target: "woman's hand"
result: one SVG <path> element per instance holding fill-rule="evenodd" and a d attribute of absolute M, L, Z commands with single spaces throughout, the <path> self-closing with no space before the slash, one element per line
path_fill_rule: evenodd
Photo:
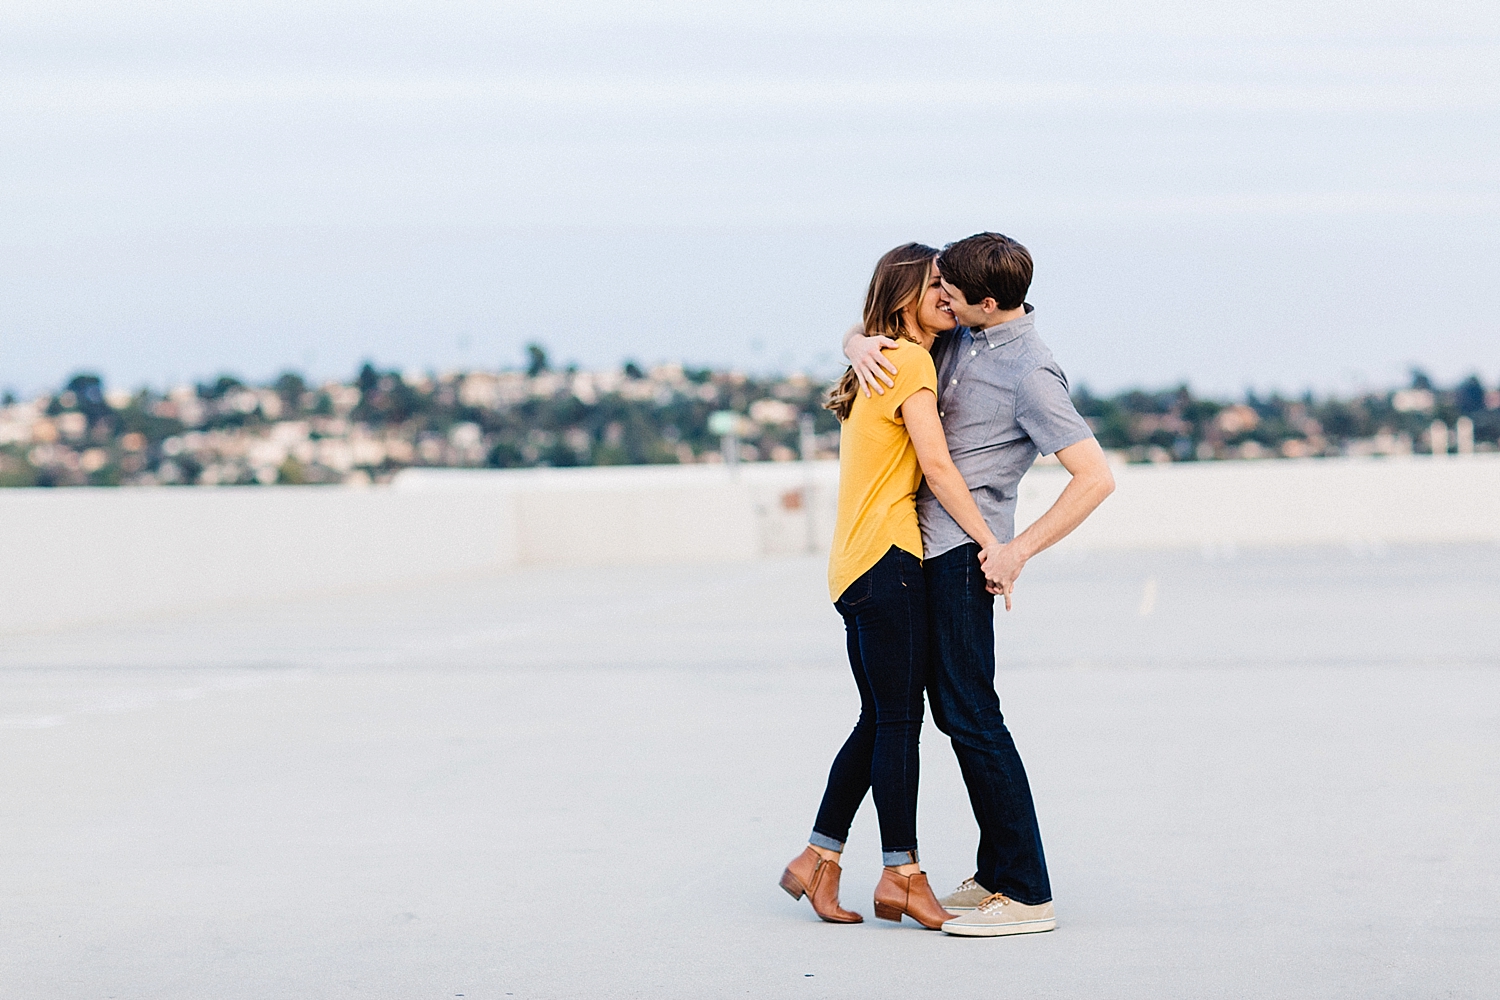
<path fill-rule="evenodd" d="M 1028 557 L 1016 542 L 1004 543 L 995 540 L 991 545 L 981 550 L 979 562 L 986 579 L 986 588 L 992 595 L 1003 596 L 1007 612 L 1011 609 L 1011 597 L 1015 583 L 1026 563 Z"/>
<path fill-rule="evenodd" d="M 872 389 L 883 396 L 886 386 L 894 387 L 894 383 L 890 376 L 897 373 L 898 367 L 882 353 L 882 348 L 898 346 L 896 341 L 885 336 L 865 337 L 863 325 L 856 325 L 845 334 L 844 351 L 866 397 L 870 397 Z"/>

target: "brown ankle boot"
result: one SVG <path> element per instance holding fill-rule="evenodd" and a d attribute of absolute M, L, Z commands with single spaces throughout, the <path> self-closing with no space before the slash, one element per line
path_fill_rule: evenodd
<path fill-rule="evenodd" d="M 837 923 L 860 923 L 863 919 L 860 914 L 843 909 L 838 901 L 841 869 L 837 862 L 826 860 L 809 847 L 786 867 L 780 881 L 781 887 L 795 899 L 800 899 L 805 893 L 818 916 L 825 921 Z"/>
<path fill-rule="evenodd" d="M 926 873 L 920 872 L 909 875 L 901 875 L 886 867 L 875 890 L 874 905 L 877 918 L 899 922 L 903 914 L 911 917 L 928 929 L 939 929 L 945 921 L 952 919 L 956 916 L 943 909 L 929 885 Z"/>

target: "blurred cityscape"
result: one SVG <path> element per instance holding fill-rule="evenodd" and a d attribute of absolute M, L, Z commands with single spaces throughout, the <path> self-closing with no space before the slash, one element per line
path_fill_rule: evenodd
<path fill-rule="evenodd" d="M 788 460 L 837 457 L 838 423 L 820 404 L 828 382 L 798 374 L 770 378 L 666 364 L 646 370 L 632 362 L 615 371 L 556 370 L 540 345 L 529 346 L 527 366 L 517 370 L 428 373 L 381 371 L 366 363 L 352 382 L 311 383 L 291 372 L 266 385 L 250 385 L 227 375 L 205 384 L 128 391 L 110 388 L 95 374 L 77 374 L 56 392 L 21 401 L 8 392 L 0 401 L 0 486 L 359 483 L 388 481 L 402 467 L 524 467 Z M 1240 401 L 1198 397 L 1187 387 L 1099 396 L 1080 386 L 1074 400 L 1105 447 L 1130 463 L 1495 451 L 1500 433 L 1500 390 L 1473 376 L 1444 389 L 1416 370 L 1407 386 L 1344 398 L 1247 394 Z"/>

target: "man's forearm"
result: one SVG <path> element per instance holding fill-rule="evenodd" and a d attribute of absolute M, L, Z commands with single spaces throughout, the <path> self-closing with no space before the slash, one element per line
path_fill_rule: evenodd
<path fill-rule="evenodd" d="M 841 341 L 841 348 L 847 358 L 848 356 L 847 352 L 849 344 L 856 338 L 864 336 L 864 328 L 862 324 L 855 324 L 846 332 Z"/>
<path fill-rule="evenodd" d="M 884 337 L 865 337 L 864 325 L 856 324 L 845 334 L 842 346 L 844 355 L 849 361 L 866 397 L 870 396 L 872 388 L 878 393 L 883 395 L 886 387 L 895 385 L 891 377 L 899 371 L 894 363 L 882 353 L 882 347 L 894 346 L 895 341 Z"/>
<path fill-rule="evenodd" d="M 1055 544 L 1078 527 L 1114 490 L 1113 478 L 1107 471 L 1103 474 L 1093 473 L 1074 476 L 1054 503 L 1040 518 L 1012 541 L 1027 560 Z"/>

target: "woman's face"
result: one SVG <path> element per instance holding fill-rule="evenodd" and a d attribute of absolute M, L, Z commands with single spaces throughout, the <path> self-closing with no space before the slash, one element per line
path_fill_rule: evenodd
<path fill-rule="evenodd" d="M 933 261 L 926 285 L 917 301 L 907 308 L 908 319 L 912 322 L 915 333 L 922 337 L 925 346 L 929 346 L 937 334 L 955 328 L 957 321 L 950 307 L 949 297 L 942 287 L 941 278 L 937 265 Z"/>

